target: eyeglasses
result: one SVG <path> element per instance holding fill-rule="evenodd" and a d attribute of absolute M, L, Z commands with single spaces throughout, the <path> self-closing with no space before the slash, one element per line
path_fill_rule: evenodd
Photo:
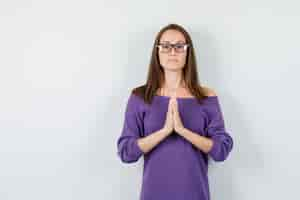
<path fill-rule="evenodd" d="M 176 53 L 182 53 L 186 51 L 188 46 L 189 46 L 189 44 L 179 43 L 174 44 L 166 43 L 158 43 L 160 44 L 156 45 L 159 49 L 159 51 L 163 53 L 167 53 L 171 52 L 171 49 L 174 48 Z"/>

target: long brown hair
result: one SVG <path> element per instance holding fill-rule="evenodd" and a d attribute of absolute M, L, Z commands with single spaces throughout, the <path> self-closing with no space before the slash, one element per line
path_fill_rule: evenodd
<path fill-rule="evenodd" d="M 164 75 L 164 71 L 160 64 L 158 55 L 158 51 L 156 46 L 159 42 L 161 37 L 164 32 L 170 29 L 180 31 L 184 36 L 187 44 L 189 44 L 185 65 L 183 69 L 183 80 L 186 86 L 190 92 L 198 101 L 201 105 L 202 101 L 201 100 L 207 97 L 205 90 L 200 84 L 198 77 L 197 66 L 196 61 L 193 44 L 190 36 L 188 32 L 181 26 L 177 24 L 172 24 L 167 25 L 160 30 L 157 35 L 154 42 L 152 52 L 150 64 L 148 70 L 147 81 L 144 85 L 134 88 L 132 92 L 143 99 L 146 103 L 150 104 L 153 98 L 156 94 L 156 92 L 162 85 L 165 79 Z"/>

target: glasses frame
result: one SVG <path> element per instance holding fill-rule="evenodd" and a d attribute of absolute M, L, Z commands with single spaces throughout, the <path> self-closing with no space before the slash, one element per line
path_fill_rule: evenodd
<path fill-rule="evenodd" d="M 160 52 L 165 53 L 170 53 L 172 50 L 173 47 L 175 51 L 177 53 L 183 53 L 187 51 L 187 47 L 191 46 L 190 45 L 186 43 L 177 43 L 173 44 L 169 43 L 165 44 L 166 43 L 160 43 L 155 46 L 158 47 Z M 162 50 L 162 46 L 164 45 L 168 45 L 172 48 L 168 48 L 170 49 L 166 52 L 163 52 Z M 176 51 L 176 46 L 178 45 L 183 45 L 184 47 L 183 51 L 182 52 L 177 50 Z"/>

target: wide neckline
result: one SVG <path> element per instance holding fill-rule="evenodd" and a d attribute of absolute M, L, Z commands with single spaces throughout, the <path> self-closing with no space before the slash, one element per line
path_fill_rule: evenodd
<path fill-rule="evenodd" d="M 198 98 L 194 97 L 176 97 L 176 99 L 183 100 L 195 100 Z M 154 97 L 157 97 L 166 99 L 170 99 L 171 97 L 170 96 L 166 96 L 160 95 L 155 94 Z M 218 98 L 218 96 L 207 96 L 208 97 L 205 99 L 213 98 L 211 99 Z"/>

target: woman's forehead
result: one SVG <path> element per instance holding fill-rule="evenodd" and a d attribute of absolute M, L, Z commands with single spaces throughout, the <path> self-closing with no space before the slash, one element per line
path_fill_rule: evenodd
<path fill-rule="evenodd" d="M 185 38 L 183 34 L 181 32 L 174 30 L 169 30 L 165 31 L 162 35 L 160 39 L 160 42 L 165 42 L 174 43 L 185 42 Z"/>

